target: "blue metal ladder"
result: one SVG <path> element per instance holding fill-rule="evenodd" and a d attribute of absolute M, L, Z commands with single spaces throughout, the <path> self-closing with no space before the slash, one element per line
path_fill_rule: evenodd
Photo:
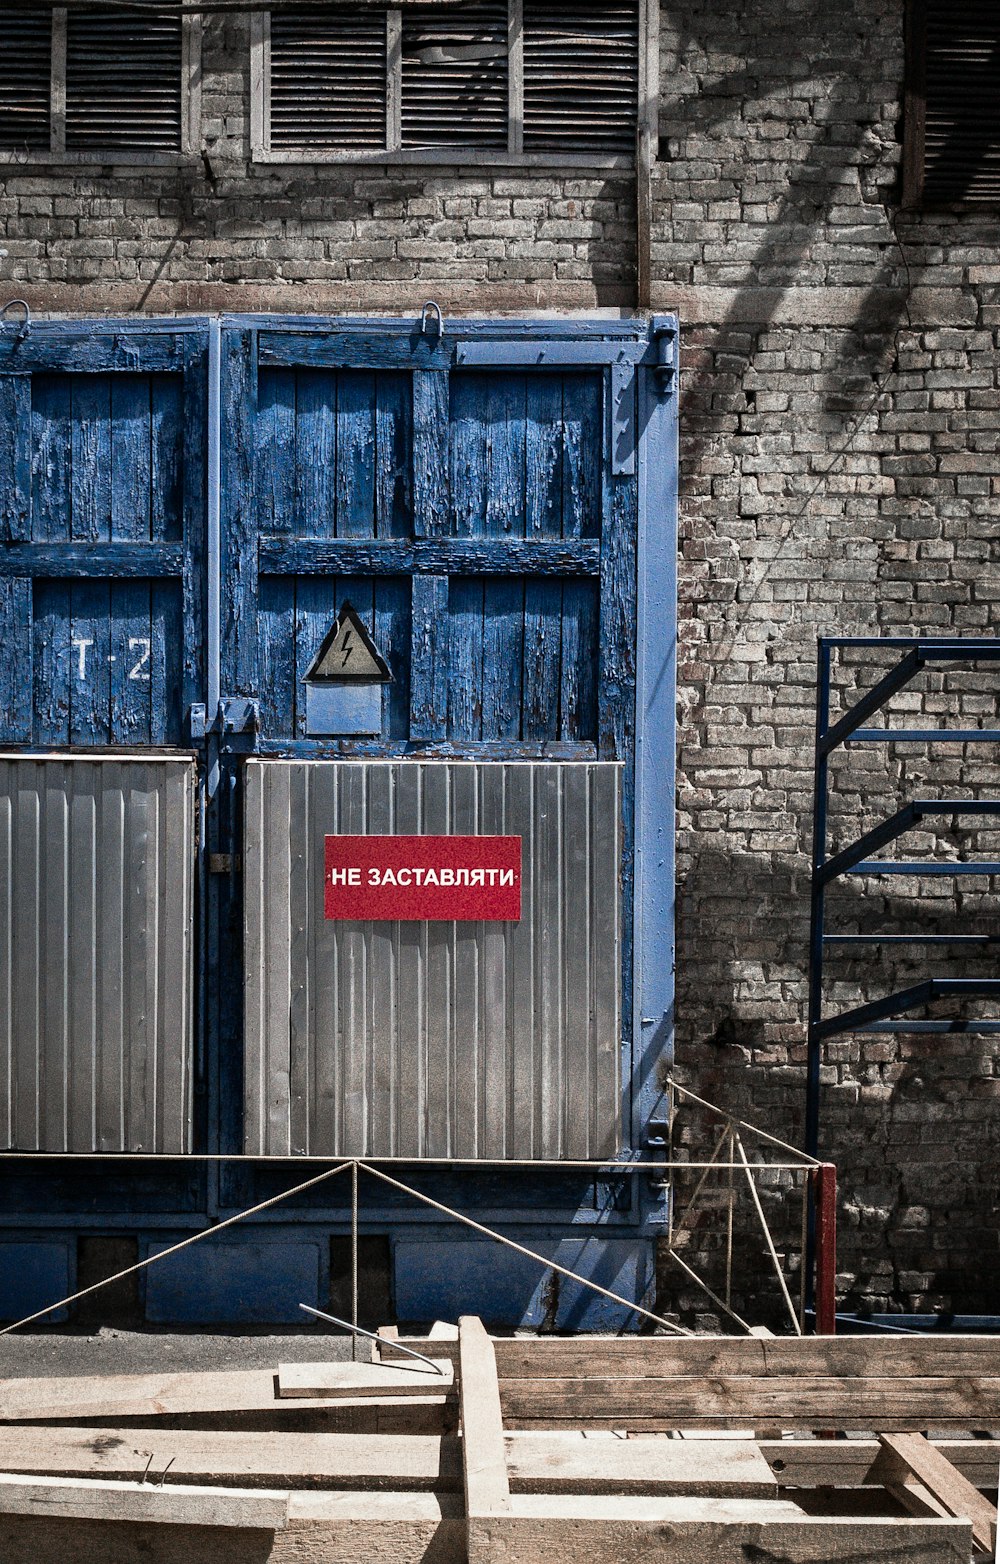
<path fill-rule="evenodd" d="M 1000 799 L 919 798 L 906 803 L 891 816 L 832 855 L 828 855 L 829 764 L 834 751 L 846 744 L 1000 743 L 1000 731 L 993 729 L 867 727 L 866 722 L 926 667 L 936 664 L 1000 663 L 1000 640 L 993 638 L 819 638 L 818 661 L 809 977 L 806 1126 L 805 1145 L 810 1156 L 818 1156 L 821 1062 L 826 1039 L 849 1032 L 1000 1032 L 1000 1020 L 965 1018 L 910 1019 L 910 1012 L 943 997 L 1000 999 L 1000 978 L 958 978 L 929 975 L 914 985 L 832 1015 L 823 1015 L 824 963 L 830 946 L 987 946 L 1000 943 L 1000 935 L 985 933 L 850 933 L 826 932 L 826 890 L 834 881 L 846 875 L 902 874 L 911 876 L 1000 874 L 1000 861 L 950 862 L 923 860 L 884 860 L 871 856 L 913 827 L 936 816 L 1000 817 Z M 831 678 L 835 653 L 864 648 L 897 651 L 900 659 L 842 715 L 831 724 Z"/>

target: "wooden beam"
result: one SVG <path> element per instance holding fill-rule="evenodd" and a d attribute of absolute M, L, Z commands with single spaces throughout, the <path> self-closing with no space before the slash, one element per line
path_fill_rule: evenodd
<path fill-rule="evenodd" d="M 166 1487 L 149 1483 L 41 1476 L 26 1477 L 0 1473 L 0 1515 L 33 1515 L 115 1522 L 122 1521 L 272 1530 L 284 1528 L 288 1512 L 288 1492 L 227 1489 L 194 1486 Z"/>
<path fill-rule="evenodd" d="M 667 1429 L 709 1424 L 721 1427 L 903 1431 L 916 1426 L 986 1428 L 1000 1427 L 1000 1380 L 964 1376 L 899 1379 L 874 1378 L 846 1380 L 808 1375 L 777 1377 L 608 1377 L 611 1365 L 600 1362 L 600 1375 L 589 1379 L 500 1379 L 503 1416 L 510 1427 L 563 1423 L 640 1430 L 657 1426 Z"/>
<path fill-rule="evenodd" d="M 5 1564 L 38 1564 L 38 1560 L 69 1561 L 79 1564 L 173 1564 L 360 1564 L 465 1564 L 465 1523 L 461 1497 L 414 1493 L 394 1494 L 301 1493 L 290 1495 L 287 1525 L 276 1531 L 254 1527 L 229 1528 L 122 1521 L 111 1523 L 42 1515 L 0 1514 L 0 1556 Z M 167 1502 L 178 1497 L 168 1484 L 163 1494 Z"/>
<path fill-rule="evenodd" d="M 127 1481 L 140 1479 L 151 1459 L 154 1480 L 169 1463 L 170 1482 L 221 1486 L 258 1484 L 285 1489 L 322 1484 L 344 1490 L 462 1492 L 465 1484 L 458 1438 L 410 1434 L 400 1435 L 139 1429 L 122 1427 L 25 1427 L 0 1429 L 0 1471 Z M 505 1438 L 510 1488 L 515 1493 L 624 1493 L 732 1497 L 776 1497 L 779 1481 L 753 1441 L 622 1439 L 607 1435 L 557 1432 L 517 1434 Z M 879 1448 L 871 1443 L 863 1466 L 856 1463 L 844 1481 L 860 1483 Z"/>
<path fill-rule="evenodd" d="M 247 1486 L 250 1481 L 272 1487 L 289 1488 L 318 1484 L 344 1489 L 429 1491 L 462 1489 L 461 1459 L 458 1438 L 416 1434 L 264 1432 L 246 1432 L 120 1427 L 9 1427 L 0 1429 L 0 1471 L 138 1481 L 152 1459 L 149 1478 L 156 1480 L 169 1462 L 169 1483 L 200 1483 L 210 1486 Z"/>
<path fill-rule="evenodd" d="M 243 1420 L 265 1413 L 279 1418 L 312 1410 L 335 1414 L 337 1410 L 327 1397 L 283 1399 L 276 1396 L 276 1375 L 267 1369 L 229 1372 L 20 1379 L 4 1380 L 0 1403 L 0 1423 L 47 1422 L 93 1422 L 97 1420 L 178 1416 L 197 1417 L 225 1414 Z M 447 1402 L 451 1387 L 430 1391 L 430 1373 L 421 1383 L 425 1393 L 400 1396 L 401 1406 L 426 1407 L 431 1414 Z M 373 1390 L 351 1402 L 351 1411 L 385 1406 L 386 1396 Z"/>
<path fill-rule="evenodd" d="M 556 1432 L 515 1434 L 506 1438 L 507 1462 L 511 1492 L 518 1494 L 632 1494 L 650 1496 L 679 1493 L 691 1497 L 777 1498 L 778 1480 L 753 1440 L 706 1440 L 690 1441 L 655 1438 L 626 1439 Z"/>
<path fill-rule="evenodd" d="M 931 1337 L 736 1338 L 726 1337 L 664 1338 L 618 1338 L 596 1337 L 500 1339 L 494 1342 L 499 1378 L 590 1378 L 596 1372 L 625 1377 L 715 1376 L 764 1378 L 805 1375 L 828 1378 L 950 1378 L 963 1375 L 1000 1379 L 1000 1337 L 946 1336 L 935 1334 Z M 403 1344 L 439 1357 L 458 1357 L 447 1341 L 402 1337 Z M 391 1341 L 382 1338 L 379 1351 L 388 1361 L 403 1356 Z"/>
<path fill-rule="evenodd" d="M 510 1516 L 512 1510 L 495 1354 L 491 1341 L 478 1317 L 462 1317 L 459 1323 L 459 1405 L 462 1434 L 463 1469 L 467 1526 L 467 1547 L 469 1564 L 482 1564 L 493 1555 L 492 1544 L 484 1540 L 480 1524 L 493 1518 Z"/>
<path fill-rule="evenodd" d="M 778 1482 L 784 1487 L 853 1486 L 863 1484 L 882 1447 L 876 1438 L 863 1440 L 793 1439 L 758 1441 L 758 1448 L 773 1470 Z M 1000 1441 L 967 1438 L 963 1439 L 939 1439 L 930 1441 L 976 1488 L 996 1490 L 1000 1465 Z"/>
<path fill-rule="evenodd" d="M 928 1499 L 944 1514 L 969 1520 L 972 1524 L 974 1543 L 977 1549 L 994 1553 L 996 1546 L 997 1509 L 956 1468 L 943 1452 L 935 1447 L 919 1431 L 879 1435 L 882 1452 L 873 1464 L 866 1478 L 867 1483 L 882 1483 L 904 1506 L 920 1508 L 927 1505 Z"/>
<path fill-rule="evenodd" d="M 537 1564 L 544 1559 L 558 1559 L 560 1564 L 649 1564 L 650 1558 L 675 1558 L 687 1564 L 744 1564 L 748 1558 L 779 1559 L 785 1564 L 902 1564 L 955 1564 L 971 1556 L 972 1526 L 956 1520 L 812 1517 L 784 1501 L 662 1498 L 656 1499 L 516 1496 L 513 1515 L 485 1518 L 478 1523 L 479 1558 L 511 1564 Z"/>
<path fill-rule="evenodd" d="M 439 1372 L 410 1358 L 408 1366 L 397 1363 L 301 1363 L 280 1365 L 277 1377 L 277 1395 L 281 1398 L 348 1399 L 360 1396 L 396 1397 L 422 1393 L 448 1392 L 453 1386 L 453 1371 L 450 1362 L 442 1362 Z"/>

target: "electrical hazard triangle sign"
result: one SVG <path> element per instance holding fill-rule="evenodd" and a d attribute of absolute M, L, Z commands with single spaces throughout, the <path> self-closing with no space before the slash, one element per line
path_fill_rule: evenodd
<path fill-rule="evenodd" d="M 392 676 L 386 661 L 378 650 L 367 629 L 352 605 L 345 600 L 331 628 L 326 635 L 304 677 L 304 683 L 325 683 L 347 681 L 392 682 Z"/>

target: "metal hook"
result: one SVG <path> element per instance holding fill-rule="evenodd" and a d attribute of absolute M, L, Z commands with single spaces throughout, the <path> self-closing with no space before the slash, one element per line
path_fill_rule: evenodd
<path fill-rule="evenodd" d="M 24 310 L 24 316 L 14 338 L 15 344 L 20 343 L 31 333 L 32 325 L 30 307 L 25 299 L 17 298 L 10 301 L 0 308 L 0 320 L 6 321 L 6 316 L 8 311 L 18 306 Z"/>
<path fill-rule="evenodd" d="M 435 301 L 429 300 L 424 305 L 421 312 L 421 334 L 428 334 L 429 312 L 436 312 L 437 326 L 437 334 L 439 338 L 444 336 L 444 326 L 443 313 L 439 304 Z"/>

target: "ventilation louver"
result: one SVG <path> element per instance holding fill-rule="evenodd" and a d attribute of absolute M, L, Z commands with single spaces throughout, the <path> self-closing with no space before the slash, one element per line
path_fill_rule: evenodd
<path fill-rule="evenodd" d="M 182 17 L 163 15 L 139 18 L 135 13 L 69 9 L 67 14 L 66 85 L 66 145 L 68 149 L 120 149 L 172 152 L 181 150 Z"/>
<path fill-rule="evenodd" d="M 924 199 L 931 204 L 963 203 L 992 204 L 1000 203 L 1000 10 L 994 0 L 968 0 L 959 8 L 934 0 L 927 7 L 925 43 L 926 117 L 924 147 Z"/>
<path fill-rule="evenodd" d="M 271 145 L 277 149 L 303 146 L 384 147 L 386 142 L 386 98 L 387 70 L 385 13 L 344 11 L 322 14 L 315 10 L 275 9 L 271 17 Z"/>
<path fill-rule="evenodd" d="M 4 41 L 0 56 L 0 146 L 8 150 L 48 148 L 50 136 L 51 12 L 45 11 L 35 15 L 15 9 L 5 13 L 3 20 Z"/>
<path fill-rule="evenodd" d="M 403 13 L 401 112 L 403 148 L 478 147 L 505 150 L 508 138 L 508 69 L 507 58 L 508 8 L 505 0 L 464 6 L 454 12 L 419 9 Z"/>
<path fill-rule="evenodd" d="M 566 0 L 524 0 L 524 149 L 630 155 L 634 151 L 638 102 L 639 45 L 637 3 L 582 5 Z"/>

